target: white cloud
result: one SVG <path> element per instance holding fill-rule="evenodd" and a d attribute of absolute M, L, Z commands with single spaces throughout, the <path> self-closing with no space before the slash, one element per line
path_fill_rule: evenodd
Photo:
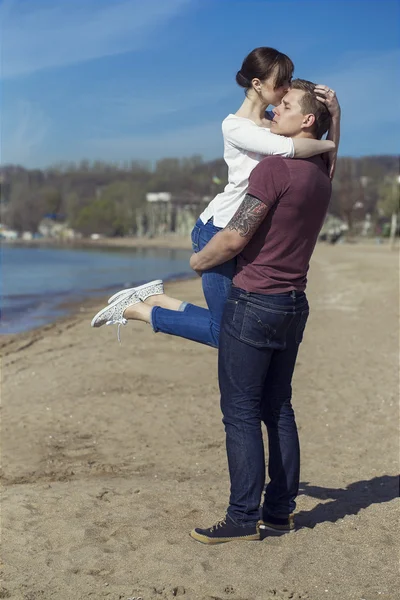
<path fill-rule="evenodd" d="M 1 147 L 1 154 L 0 159 L 3 164 L 35 164 L 35 157 L 43 151 L 44 144 L 51 125 L 50 120 L 45 113 L 32 103 L 24 100 L 19 100 L 14 108 L 13 120 L 6 123 L 2 126 Z"/>
<path fill-rule="evenodd" d="M 127 136 L 104 139 L 93 139 L 81 142 L 74 152 L 75 156 L 78 153 L 83 157 L 122 161 L 132 159 L 157 160 L 166 157 L 180 157 L 200 154 L 206 158 L 223 157 L 223 141 L 220 121 L 215 121 L 175 130 L 135 136 Z"/>
<path fill-rule="evenodd" d="M 400 85 L 398 76 L 400 64 L 400 50 L 394 50 L 378 53 L 353 52 L 342 55 L 340 59 L 340 66 L 332 70 L 310 73 L 310 78 L 314 81 L 328 85 L 336 91 L 342 109 L 340 154 L 356 156 L 372 154 L 396 154 L 399 150 L 400 118 L 397 106 L 400 93 Z"/>
<path fill-rule="evenodd" d="M 3 3 L 0 12 L 2 47 L 2 77 L 13 77 L 34 72 L 51 67 L 60 67 L 98 58 L 141 49 L 149 44 L 160 27 L 186 8 L 194 4 L 193 0 L 115 0 L 106 4 L 101 0 L 86 0 L 82 3 L 56 0 L 52 2 L 41 0 L 24 4 L 18 0 Z"/>
<path fill-rule="evenodd" d="M 398 75 L 400 64 L 400 50 L 394 50 L 386 53 L 366 53 L 361 55 L 357 53 L 347 54 L 342 60 L 345 66 L 332 72 L 321 75 L 319 83 L 325 83 L 336 90 L 342 109 L 343 124 L 352 129 L 367 125 L 387 123 L 399 123 L 399 116 L 397 106 L 400 88 Z"/>
<path fill-rule="evenodd" d="M 96 110 L 96 121 L 92 126 L 96 131 L 97 135 L 106 135 L 117 130 L 125 131 L 129 133 L 135 130 L 138 125 L 142 126 L 147 123 L 155 123 L 165 125 L 170 117 L 174 115 L 183 115 L 187 118 L 189 111 L 193 114 L 201 113 L 222 100 L 228 100 L 234 92 L 232 85 L 217 84 L 213 85 L 185 88 L 184 92 L 175 88 L 171 89 L 163 89 L 162 99 L 147 88 L 139 90 L 125 89 L 123 94 L 110 95 L 107 89 L 102 93 L 77 95 L 75 106 L 84 114 L 88 111 Z"/>

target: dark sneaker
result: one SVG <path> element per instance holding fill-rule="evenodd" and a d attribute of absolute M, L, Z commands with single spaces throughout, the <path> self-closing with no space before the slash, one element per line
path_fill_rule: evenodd
<path fill-rule="evenodd" d="M 197 541 L 207 544 L 218 544 L 237 540 L 250 541 L 260 540 L 259 521 L 256 525 L 248 526 L 236 526 L 233 522 L 227 515 L 225 518 L 219 521 L 210 528 L 204 529 L 196 528 L 190 532 L 190 536 Z"/>
<path fill-rule="evenodd" d="M 287 533 L 293 532 L 295 529 L 294 515 L 292 514 L 285 518 L 279 518 L 263 513 L 263 519 L 260 523 L 259 529 L 260 527 L 261 540 L 268 535 L 281 535 Z"/>

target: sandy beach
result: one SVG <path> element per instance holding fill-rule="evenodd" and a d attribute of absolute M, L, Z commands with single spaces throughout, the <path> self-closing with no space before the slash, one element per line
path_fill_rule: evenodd
<path fill-rule="evenodd" d="M 115 328 L 90 329 L 91 316 L 101 307 L 98 301 L 81 305 L 75 315 L 29 333 L 2 337 L 2 456 L 3 476 L 2 549 L 4 568 L 0 597 L 18 600 L 84 600 L 88 599 L 199 600 L 396 600 L 398 591 L 398 463 L 398 255 L 386 246 L 347 244 L 332 246 L 320 244 L 311 265 L 308 294 L 312 310 L 294 377 L 294 401 L 302 448 L 301 488 L 297 508 L 298 532 L 260 542 L 236 542 L 210 547 L 195 542 L 187 535 L 194 526 L 209 526 L 224 515 L 229 493 L 223 428 L 219 406 L 215 350 L 173 337 L 153 333 L 150 327 L 138 322 L 121 329 L 122 345 L 118 345 Z M 204 305 L 199 279 L 167 284 L 167 291 L 177 297 Z"/>

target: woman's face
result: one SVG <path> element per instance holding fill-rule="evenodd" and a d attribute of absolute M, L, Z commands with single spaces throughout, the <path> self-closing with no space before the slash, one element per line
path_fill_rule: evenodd
<path fill-rule="evenodd" d="M 268 105 L 276 106 L 280 104 L 283 98 L 290 88 L 291 80 L 284 81 L 283 84 L 278 87 L 275 87 L 276 83 L 276 76 L 275 74 L 263 81 L 260 81 L 259 86 L 260 84 L 260 93 L 262 97 L 264 102 Z"/>

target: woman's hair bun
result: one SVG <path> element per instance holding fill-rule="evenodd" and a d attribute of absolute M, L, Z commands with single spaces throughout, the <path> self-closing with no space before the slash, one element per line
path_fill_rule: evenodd
<path fill-rule="evenodd" d="M 241 70 L 239 70 L 236 75 L 236 82 L 240 87 L 247 88 L 251 87 L 251 84 L 249 80 L 242 74 Z"/>
<path fill-rule="evenodd" d="M 286 84 L 291 80 L 294 69 L 294 65 L 290 58 L 286 55 L 273 48 L 267 47 L 260 47 L 253 50 L 244 60 L 241 67 L 236 76 L 236 81 L 239 86 L 245 89 L 246 94 L 252 87 L 252 81 L 256 78 L 263 82 L 270 78 L 273 84 L 275 89 Z"/>

